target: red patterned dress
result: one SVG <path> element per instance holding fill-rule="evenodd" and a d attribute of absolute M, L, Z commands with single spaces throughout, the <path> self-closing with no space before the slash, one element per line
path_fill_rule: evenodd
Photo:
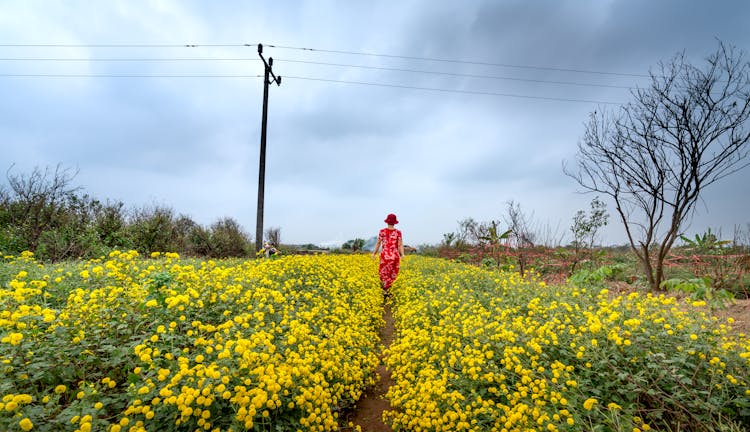
<path fill-rule="evenodd" d="M 397 277 L 400 266 L 399 243 L 402 238 L 401 230 L 395 229 L 384 228 L 379 231 L 378 240 L 382 246 L 382 250 L 380 255 L 379 272 L 379 276 L 385 290 L 388 290 Z"/>

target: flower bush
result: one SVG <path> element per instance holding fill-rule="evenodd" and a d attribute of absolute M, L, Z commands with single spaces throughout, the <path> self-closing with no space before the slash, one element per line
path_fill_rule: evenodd
<path fill-rule="evenodd" d="M 388 392 L 392 409 L 383 415 L 395 430 L 426 431 L 554 431 L 739 430 L 750 425 L 750 339 L 731 330 L 731 321 L 723 323 L 705 314 L 705 303 L 688 299 L 683 304 L 670 297 L 639 293 L 612 295 L 605 289 L 571 285 L 548 286 L 531 275 L 521 277 L 516 273 L 499 273 L 441 260 L 411 257 L 405 264 L 394 288 L 394 315 L 398 336 L 385 354 L 395 383 Z"/>
<path fill-rule="evenodd" d="M 229 261 L 183 260 L 171 253 L 140 257 L 137 252 L 114 252 L 100 259 L 55 265 L 38 264 L 30 253 L 4 258 L 0 271 L 0 430 L 126 431 L 204 430 L 208 431 L 271 430 L 335 431 L 340 425 L 339 411 L 356 401 L 364 389 L 376 381 L 378 330 L 382 324 L 382 300 L 374 263 L 366 256 L 331 257 L 327 256 L 285 257 L 277 260 Z"/>

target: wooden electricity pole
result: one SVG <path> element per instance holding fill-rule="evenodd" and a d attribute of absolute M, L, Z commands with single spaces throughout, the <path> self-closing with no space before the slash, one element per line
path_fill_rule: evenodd
<path fill-rule="evenodd" d="M 276 76 L 272 70 L 273 60 L 271 57 L 267 62 L 263 56 L 263 48 L 262 44 L 258 44 L 258 54 L 263 61 L 265 66 L 263 99 L 262 120 L 260 150 L 257 212 L 256 225 L 256 251 L 259 251 L 263 245 L 263 224 L 264 202 L 265 169 L 266 147 L 267 116 L 268 102 L 268 93 L 269 85 L 272 81 L 268 78 L 273 76 L 273 82 L 280 86 L 281 80 L 281 76 Z"/>

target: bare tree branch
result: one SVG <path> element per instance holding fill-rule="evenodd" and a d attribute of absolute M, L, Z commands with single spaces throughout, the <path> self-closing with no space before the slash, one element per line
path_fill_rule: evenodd
<path fill-rule="evenodd" d="M 677 54 L 669 62 L 660 62 L 651 74 L 650 86 L 631 91 L 632 100 L 616 112 L 596 111 L 589 117 L 582 140 L 578 143 L 577 172 L 571 172 L 565 166 L 563 171 L 587 191 L 604 194 L 614 199 L 616 211 L 624 225 L 629 243 L 642 263 L 652 289 L 658 289 L 663 278 L 663 261 L 683 228 L 693 215 L 695 205 L 706 187 L 750 165 L 747 157 L 750 150 L 750 132 L 746 127 L 750 111 L 750 67 L 742 51 L 720 42 L 717 50 L 707 57 L 703 68 L 695 67 L 687 61 L 684 53 Z"/>

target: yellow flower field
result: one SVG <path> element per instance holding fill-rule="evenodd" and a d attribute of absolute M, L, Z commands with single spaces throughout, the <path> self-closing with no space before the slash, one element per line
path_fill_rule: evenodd
<path fill-rule="evenodd" d="M 550 287 L 530 276 L 522 278 L 516 273 L 494 273 L 477 268 L 433 259 L 414 257 L 407 261 L 394 287 L 395 325 L 400 334 L 387 351 L 387 363 L 395 382 L 388 394 L 393 410 L 384 414 L 395 430 L 424 431 L 541 431 L 734 430 L 750 425 L 750 341 L 745 335 L 733 334 L 728 323 L 719 323 L 688 303 L 681 305 L 673 298 L 637 293 L 617 296 L 576 286 Z"/>
<path fill-rule="evenodd" d="M 143 257 L 134 252 L 115 252 L 98 260 L 41 265 L 30 254 L 2 259 L 0 272 L 0 431 L 314 431 L 351 430 L 340 411 L 352 405 L 376 378 L 383 306 L 375 262 L 367 255 L 284 257 L 280 259 L 208 261 L 184 259 L 170 253 Z M 388 393 L 392 408 L 384 416 L 396 431 L 627 431 L 680 430 L 742 430 L 750 421 L 750 339 L 732 330 L 731 324 L 704 315 L 702 305 L 644 293 L 621 295 L 579 286 L 548 286 L 531 276 L 493 272 L 443 260 L 408 256 L 392 291 L 397 337 L 384 356 L 395 383 Z"/>
<path fill-rule="evenodd" d="M 382 300 L 374 262 L 366 256 L 332 257 L 287 257 L 277 260 L 243 261 L 210 261 L 182 260 L 175 254 L 155 254 L 146 260 L 133 252 L 114 252 L 104 259 L 58 265 L 40 265 L 28 254 L 21 257 L 6 257 L 0 268 L 0 398 L 0 430 L 139 431 L 202 430 L 210 431 L 267 430 L 337 430 L 339 410 L 357 400 L 365 387 L 376 381 L 378 340 L 377 333 L 382 324 Z"/>

